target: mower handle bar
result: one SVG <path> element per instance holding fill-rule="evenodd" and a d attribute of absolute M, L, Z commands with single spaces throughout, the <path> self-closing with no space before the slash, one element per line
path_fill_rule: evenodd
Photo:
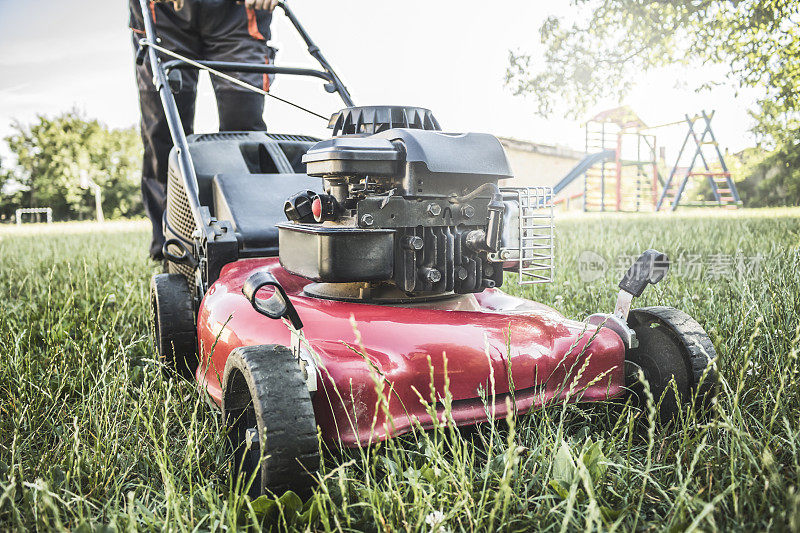
<path fill-rule="evenodd" d="M 334 78 L 327 72 L 312 69 L 291 67 L 283 67 L 274 65 L 232 62 L 214 61 L 198 61 L 196 62 L 204 67 L 223 72 L 237 72 L 252 73 L 275 74 L 283 74 L 316 77 L 332 83 Z M 175 59 L 162 64 L 167 74 L 174 70 L 189 70 L 199 68 L 179 59 Z M 335 87 L 331 92 L 336 91 Z"/>
<path fill-rule="evenodd" d="M 210 211 L 200 205 L 198 182 L 185 133 L 175 99 L 171 90 L 167 74 L 156 50 L 144 42 L 141 57 L 142 62 L 147 57 L 153 72 L 153 83 L 160 97 L 166 120 L 177 155 L 177 160 L 187 200 L 197 229 L 206 228 L 213 223 Z M 325 73 L 311 74 L 311 68 L 305 75 L 321 77 L 327 81 L 340 96 L 349 108 L 354 105 L 348 91 L 291 10 L 282 1 L 277 4 L 289 19 L 308 47 L 309 54 L 316 59 Z M 153 21 L 150 16 L 149 0 L 139 0 L 139 6 L 142 17 L 146 41 L 150 43 L 157 43 L 157 36 Z M 267 64 L 259 67 L 266 68 Z"/>
<path fill-rule="evenodd" d="M 283 0 L 280 0 L 277 5 L 283 10 L 285 15 L 290 21 L 306 45 L 308 53 L 315 58 L 323 69 L 331 78 L 331 83 L 336 92 L 338 92 L 347 107 L 353 107 L 354 104 L 348 91 L 340 79 L 331 66 L 322 54 L 318 46 L 313 42 L 311 38 L 292 11 Z"/>
<path fill-rule="evenodd" d="M 319 48 L 313 41 L 292 11 L 284 2 L 280 1 L 277 6 L 281 8 L 307 46 L 308 53 L 316 59 L 323 69 L 322 71 L 312 69 L 289 67 L 281 67 L 274 65 L 213 61 L 197 61 L 201 66 L 224 72 L 241 72 L 271 74 L 280 74 L 315 77 L 328 81 L 325 88 L 330 93 L 337 92 L 347 107 L 352 107 L 354 104 L 348 91 L 338 76 L 322 54 Z M 163 67 L 167 73 L 176 69 L 194 69 L 198 68 L 179 59 L 175 59 L 165 63 Z M 238 0 L 228 0 L 237 3 L 242 3 Z"/>

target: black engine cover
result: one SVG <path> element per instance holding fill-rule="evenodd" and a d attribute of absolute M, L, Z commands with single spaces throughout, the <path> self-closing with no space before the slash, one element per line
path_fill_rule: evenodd
<path fill-rule="evenodd" d="M 434 119 L 419 108 L 353 108 L 339 113 L 332 122 L 344 135 L 316 143 L 303 158 L 308 174 L 325 180 L 325 205 L 334 205 L 333 216 L 314 218 L 325 222 L 316 224 L 298 220 L 290 201 L 287 213 L 295 221 L 280 224 L 280 259 L 287 270 L 319 282 L 336 283 L 360 282 L 391 283 L 408 295 L 467 294 L 502 285 L 503 267 L 488 260 L 488 253 L 497 250 L 504 206 L 497 182 L 513 177 L 502 145 L 495 136 L 479 133 L 446 133 L 439 131 Z M 323 199 L 312 195 L 305 201 L 319 210 Z M 408 127 L 395 127 L 406 122 Z"/>

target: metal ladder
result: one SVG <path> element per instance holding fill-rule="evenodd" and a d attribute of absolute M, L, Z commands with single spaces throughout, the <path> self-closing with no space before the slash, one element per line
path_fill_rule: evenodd
<path fill-rule="evenodd" d="M 684 116 L 689 128 L 678 155 L 676 161 L 664 186 L 656 207 L 656 211 L 660 211 L 667 200 L 672 211 L 676 210 L 690 178 L 697 177 L 706 177 L 716 202 L 706 205 L 736 209 L 741 206 L 742 202 L 711 127 L 711 120 L 714 115 L 714 110 L 709 114 L 704 111 L 695 117 Z M 709 164 L 703 152 L 703 146 L 713 145 L 721 170 L 713 170 Z M 691 138 L 696 146 L 694 154 L 688 167 L 679 167 L 680 160 Z M 695 129 L 695 124 L 702 119 L 705 125 L 699 138 Z M 704 170 L 697 171 L 693 170 L 699 157 Z M 680 174 L 681 178 L 676 177 Z"/>
<path fill-rule="evenodd" d="M 603 161 L 588 168 L 584 176 L 583 211 L 605 211 L 609 209 L 613 210 L 615 200 L 610 193 L 615 190 L 615 173 L 608 161 Z M 587 154 L 606 150 L 616 146 L 616 142 L 612 140 L 615 136 L 615 132 L 607 131 L 605 123 L 593 124 L 587 123 L 585 132 L 585 150 Z"/>

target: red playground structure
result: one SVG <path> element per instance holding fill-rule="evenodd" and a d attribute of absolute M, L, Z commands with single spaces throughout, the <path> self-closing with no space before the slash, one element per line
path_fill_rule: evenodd
<path fill-rule="evenodd" d="M 569 204 L 581 198 L 584 211 L 607 211 L 628 212 L 676 210 L 678 206 L 739 208 L 742 203 L 728 167 L 711 127 L 714 111 L 693 116 L 686 115 L 683 120 L 649 127 L 627 105 L 599 113 L 586 123 L 585 149 L 587 154 L 553 189 L 557 204 Z M 664 148 L 657 145 L 656 130 L 686 124 L 689 128 L 668 174 L 664 154 Z M 696 183 L 691 196 L 712 196 L 712 199 L 687 199 L 691 179 L 705 177 L 709 188 L 705 191 Z M 582 190 L 575 186 L 582 176 L 583 180 Z"/>

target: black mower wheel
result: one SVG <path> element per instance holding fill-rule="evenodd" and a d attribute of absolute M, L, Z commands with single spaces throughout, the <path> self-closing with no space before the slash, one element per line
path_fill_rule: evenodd
<path fill-rule="evenodd" d="M 279 345 L 261 345 L 238 348 L 232 351 L 226 362 L 223 379 L 223 415 L 233 455 L 234 480 L 239 475 L 245 484 L 256 474 L 249 490 L 250 497 L 256 497 L 268 491 L 279 496 L 289 489 L 303 496 L 308 495 L 315 483 L 313 475 L 319 467 L 319 453 L 316 423 L 311 398 L 297 361 L 289 349 Z M 261 461 L 260 474 L 256 472 L 260 457 Z"/>
<path fill-rule="evenodd" d="M 661 422 L 667 422 L 675 418 L 679 411 L 679 405 L 688 405 L 696 396 L 696 408 L 706 409 L 716 394 L 718 375 L 711 361 L 716 358 L 716 352 L 710 339 L 700 324 L 687 314 L 677 309 L 663 306 L 655 306 L 631 310 L 628 320 L 629 326 L 635 331 L 639 346 L 635 349 L 628 351 L 627 359 L 641 367 L 655 401 L 663 398 L 659 414 Z M 632 389 L 639 399 L 644 396 L 639 384 L 633 382 Z M 670 382 L 674 378 L 678 394 L 677 398 Z"/>
<path fill-rule="evenodd" d="M 154 275 L 151 280 L 151 296 L 153 332 L 157 351 L 164 363 L 168 373 L 175 373 L 187 379 L 192 379 L 198 366 L 197 345 L 197 335 L 192 296 L 185 277 L 179 274 L 165 274 Z"/>

